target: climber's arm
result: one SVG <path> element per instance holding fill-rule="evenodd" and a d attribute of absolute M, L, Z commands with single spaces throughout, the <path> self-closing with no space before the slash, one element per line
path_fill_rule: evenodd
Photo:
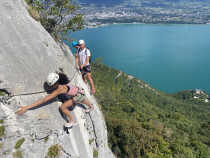
<path fill-rule="evenodd" d="M 38 106 L 47 102 L 51 100 L 60 94 L 64 92 L 61 91 L 64 91 L 60 88 L 57 88 L 59 89 L 53 91 L 52 93 L 45 97 L 41 99 L 30 105 L 25 106 L 21 107 L 18 111 L 15 112 L 18 114 L 22 114 L 26 112 L 27 110 Z"/>
<path fill-rule="evenodd" d="M 78 68 L 79 60 L 78 53 L 76 53 L 75 56 L 75 68 Z"/>

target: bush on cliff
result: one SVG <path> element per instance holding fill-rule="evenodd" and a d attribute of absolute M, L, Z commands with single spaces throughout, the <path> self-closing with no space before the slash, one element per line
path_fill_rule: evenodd
<path fill-rule="evenodd" d="M 65 36 L 67 32 L 79 30 L 83 28 L 83 16 L 79 13 L 78 12 L 79 6 L 75 5 L 72 0 L 50 0 L 52 1 L 46 0 L 26 0 L 26 1 L 29 6 L 29 13 L 36 19 L 38 18 L 41 23 L 43 26 L 55 39 L 59 40 Z M 39 15 L 38 17 L 37 13 L 38 11 Z"/>

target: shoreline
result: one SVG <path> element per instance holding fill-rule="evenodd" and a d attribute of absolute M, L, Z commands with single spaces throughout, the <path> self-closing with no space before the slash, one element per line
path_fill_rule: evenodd
<path fill-rule="evenodd" d="M 123 27 L 128 27 L 134 25 L 136 25 L 136 27 L 146 27 L 150 25 L 151 27 L 155 28 L 156 26 L 159 27 L 159 25 L 163 27 L 176 27 L 176 26 L 180 28 L 182 27 L 185 28 L 192 27 L 196 27 L 194 28 L 201 26 L 201 28 L 208 28 L 209 25 L 207 24 L 150 24 L 148 25 L 147 23 L 115 23 L 111 24 L 103 24 L 96 27 L 92 27 L 88 29 L 90 29 L 90 31 L 95 28 L 98 28 L 102 31 L 104 27 L 107 28 L 106 26 L 115 28 L 115 26 L 111 26 L 111 25 L 116 25 L 116 27 L 123 25 L 126 25 Z M 173 91 L 169 90 L 169 91 L 161 89 L 163 88 L 158 88 L 152 84 L 145 80 L 143 81 L 145 81 L 151 85 L 153 87 L 154 87 L 159 90 L 165 93 L 172 94 L 185 90 L 190 90 L 198 88 L 207 91 L 208 94 L 210 94 L 210 90 L 207 88 L 210 87 L 206 85 L 202 86 L 196 86 L 187 87 L 190 89 L 183 88 Z M 136 78 L 141 80 L 142 78 L 137 77 L 137 75 L 133 74 L 132 74 L 128 72 L 128 74 L 134 76 Z M 107 66 L 109 66 L 116 69 L 116 67 L 113 67 L 110 65 L 103 63 Z M 118 70 L 122 70 L 124 69 L 120 69 Z M 181 87 L 180 85 L 179 87 Z M 127 25 L 129 26 L 126 26 Z"/>
<path fill-rule="evenodd" d="M 120 24 L 125 25 L 203 25 L 207 26 L 205 25 L 210 25 L 210 23 L 201 24 L 193 23 L 195 24 L 191 23 L 146 23 L 135 22 L 131 23 L 108 23 L 104 24 L 92 25 L 85 25 L 84 29 L 90 29 L 104 27 L 112 25 L 122 25 Z"/>

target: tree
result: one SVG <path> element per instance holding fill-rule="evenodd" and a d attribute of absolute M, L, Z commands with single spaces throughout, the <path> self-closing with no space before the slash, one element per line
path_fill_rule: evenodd
<path fill-rule="evenodd" d="M 40 15 L 40 21 L 41 23 L 48 32 L 57 40 L 63 38 L 69 31 L 73 32 L 77 30 L 81 30 L 83 27 L 83 16 L 78 12 L 79 6 L 78 6 L 71 1 L 73 0 L 26 0 L 29 5 L 30 5 L 38 11 Z"/>

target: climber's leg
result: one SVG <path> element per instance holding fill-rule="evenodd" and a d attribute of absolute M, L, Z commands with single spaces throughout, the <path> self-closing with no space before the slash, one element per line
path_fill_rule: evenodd
<path fill-rule="evenodd" d="M 83 74 L 82 77 L 84 82 L 87 84 L 86 74 Z"/>
<path fill-rule="evenodd" d="M 91 87 L 91 94 L 95 94 L 95 88 L 92 77 L 90 72 L 88 72 L 87 75 L 87 77 L 90 83 Z"/>
<path fill-rule="evenodd" d="M 71 114 L 68 108 L 73 105 L 73 101 L 74 100 L 70 99 L 69 100 L 63 103 L 60 108 L 63 113 L 67 116 L 70 122 L 65 125 L 67 127 L 72 127 L 76 122 L 72 115 Z"/>

